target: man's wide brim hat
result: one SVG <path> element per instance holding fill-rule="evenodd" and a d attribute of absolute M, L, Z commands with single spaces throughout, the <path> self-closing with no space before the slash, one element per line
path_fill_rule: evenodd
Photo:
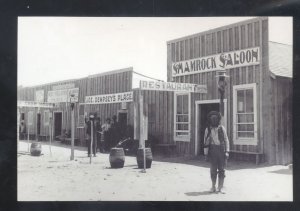
<path fill-rule="evenodd" d="M 207 118 L 210 119 L 210 117 L 214 115 L 218 117 L 219 120 L 221 120 L 221 113 L 216 111 L 212 111 L 208 113 Z"/>

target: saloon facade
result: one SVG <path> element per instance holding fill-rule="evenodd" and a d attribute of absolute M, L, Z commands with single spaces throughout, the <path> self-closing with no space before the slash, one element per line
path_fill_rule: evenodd
<path fill-rule="evenodd" d="M 227 129 L 232 153 L 244 157 L 261 155 L 267 163 L 286 164 L 292 162 L 292 48 L 293 47 L 268 41 L 268 18 L 261 17 L 172 40 L 167 42 L 167 82 L 156 80 L 137 73 L 131 68 L 103 73 L 79 79 L 59 82 L 33 87 L 22 88 L 18 89 L 18 101 L 34 101 L 56 103 L 53 109 L 43 108 L 20 107 L 20 118 L 26 120 L 29 111 L 33 111 L 32 125 L 29 129 L 30 134 L 49 135 L 49 114 L 53 113 L 54 136 L 62 134 L 63 129 L 70 129 L 70 107 L 66 97 L 72 93 L 79 98 L 75 104 L 75 122 L 76 130 L 75 135 L 83 145 L 85 139 L 84 120 L 84 115 L 95 111 L 102 120 L 117 114 L 119 121 L 132 126 L 135 138 L 156 139 L 156 144 L 166 146 L 171 145 L 176 146 L 176 154 L 196 156 L 203 154 L 203 136 L 206 125 L 206 114 L 212 110 L 219 110 L 220 97 L 218 91 L 218 82 L 217 71 L 226 71 L 226 79 L 227 85 L 225 91 L 223 123 Z"/>

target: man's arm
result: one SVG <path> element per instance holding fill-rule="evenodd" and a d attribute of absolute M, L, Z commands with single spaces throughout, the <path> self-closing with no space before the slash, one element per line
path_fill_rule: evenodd
<path fill-rule="evenodd" d="M 226 152 L 229 152 L 230 150 L 230 146 L 229 141 L 226 130 L 224 126 L 222 126 L 223 133 L 224 135 L 224 139 L 226 147 Z"/>

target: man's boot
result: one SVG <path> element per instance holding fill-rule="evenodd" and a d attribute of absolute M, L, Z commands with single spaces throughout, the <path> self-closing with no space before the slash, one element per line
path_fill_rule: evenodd
<path fill-rule="evenodd" d="M 212 184 L 212 186 L 210 192 L 212 193 L 216 192 L 216 186 L 215 188 L 216 182 L 217 177 L 215 176 L 211 176 Z"/>
<path fill-rule="evenodd" d="M 226 193 L 221 189 L 223 189 L 224 179 L 224 177 L 218 177 L 218 192 L 220 193 L 224 193 L 222 194 Z"/>

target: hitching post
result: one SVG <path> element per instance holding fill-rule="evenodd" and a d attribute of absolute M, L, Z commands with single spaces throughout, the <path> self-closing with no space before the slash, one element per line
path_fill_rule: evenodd
<path fill-rule="evenodd" d="M 52 144 L 52 113 L 48 114 L 50 115 L 51 114 L 50 118 L 49 119 L 49 144 L 50 156 L 52 156 L 51 146 Z"/>
<path fill-rule="evenodd" d="M 91 136 L 90 151 L 90 165 L 92 162 L 92 156 L 93 142 L 93 120 L 94 116 L 92 115 L 90 115 L 91 130 Z"/>
<path fill-rule="evenodd" d="M 71 156 L 70 160 L 74 160 L 74 126 L 75 128 L 74 121 L 74 104 L 75 104 L 73 100 L 74 100 L 74 96 L 76 95 L 72 94 L 71 94 L 70 98 L 71 106 Z"/>
<path fill-rule="evenodd" d="M 224 122 L 225 125 L 225 121 L 227 121 L 228 120 L 224 120 L 224 98 L 226 86 L 227 86 L 226 77 L 230 77 L 226 75 L 226 70 L 224 69 L 225 70 L 221 70 L 217 71 L 217 76 L 219 80 L 218 81 L 218 90 L 220 94 L 220 111 L 222 118 Z M 225 166 L 227 166 L 227 158 L 225 161 Z"/>
<path fill-rule="evenodd" d="M 140 119 L 139 117 L 140 121 L 139 120 L 140 124 L 140 127 L 139 125 L 140 131 L 140 145 L 142 145 L 143 149 L 143 170 L 140 172 L 145 173 L 146 173 L 146 162 L 145 147 L 144 128 L 143 123 L 144 125 L 144 114 L 143 109 L 144 111 L 143 106 L 143 97 L 141 87 L 139 90 L 139 94 L 140 110 Z"/>
<path fill-rule="evenodd" d="M 28 153 L 30 151 L 29 148 L 29 133 L 30 129 L 29 124 L 29 115 L 30 117 L 29 113 L 32 111 L 28 111 L 27 124 L 28 128 L 27 126 L 27 139 L 28 149 Z"/>

